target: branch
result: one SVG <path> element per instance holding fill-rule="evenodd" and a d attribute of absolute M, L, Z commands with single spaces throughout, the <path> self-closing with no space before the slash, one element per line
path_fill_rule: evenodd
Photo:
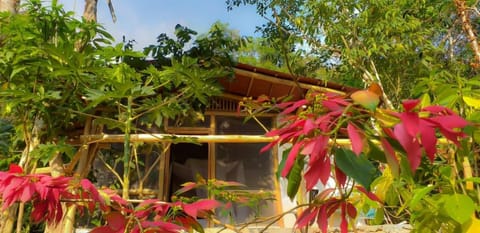
<path fill-rule="evenodd" d="M 476 69 L 480 69 L 480 49 L 476 35 L 476 34 L 470 22 L 469 17 L 469 12 L 467 9 L 466 4 L 464 0 L 454 0 L 455 5 L 457 10 L 457 13 L 462 23 L 462 27 L 467 37 L 471 47 L 474 53 L 475 59 L 475 61 L 470 64 L 472 68 Z"/>

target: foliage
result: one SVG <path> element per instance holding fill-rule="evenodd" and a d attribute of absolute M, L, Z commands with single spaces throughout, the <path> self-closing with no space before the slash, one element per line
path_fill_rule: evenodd
<path fill-rule="evenodd" d="M 403 111 L 397 111 L 382 109 L 377 106 L 380 95 L 369 90 L 360 90 L 349 96 L 327 93 L 310 93 L 302 100 L 278 103 L 273 106 L 281 109 L 283 118 L 278 129 L 271 130 L 266 136 L 274 136 L 278 138 L 261 150 L 266 150 L 278 144 L 291 144 L 291 148 L 284 160 L 281 175 L 288 179 L 289 187 L 288 193 L 291 198 L 299 191 L 297 165 L 304 166 L 298 160 L 306 162 L 306 170 L 303 177 L 307 191 L 311 190 L 319 181 L 325 185 L 333 175 L 336 185 L 335 189 L 327 189 L 316 197 L 314 202 L 297 218 L 297 228 L 316 221 L 325 233 L 327 219 L 336 209 L 340 209 L 342 221 L 340 225 L 342 232 L 347 232 L 348 222 L 356 218 L 357 213 L 352 194 L 355 190 L 365 193 L 370 199 L 384 203 L 369 190 L 378 191 L 378 186 L 373 185 L 380 176 L 383 169 L 382 163 L 388 164 L 393 178 L 413 180 L 413 175 L 419 170 L 422 159 L 426 157 L 430 163 L 442 158 L 437 152 L 438 141 L 437 134 L 441 135 L 457 146 L 461 146 L 466 135 L 462 130 L 470 124 L 450 109 L 438 105 L 420 106 L 420 100 L 407 100 L 402 103 Z M 454 194 L 442 194 L 437 206 L 450 205 L 463 206 L 468 217 L 453 216 L 449 211 L 441 214 L 461 226 L 472 219 L 471 215 L 476 205 L 469 195 L 452 193 Z M 351 149 L 341 147 L 337 140 L 342 137 L 348 137 L 351 142 Z M 263 107 L 270 107 L 262 99 Z M 372 92 L 367 95 L 357 95 L 366 92 Z M 457 203 L 461 199 L 463 205 Z M 356 187 L 355 182 L 361 185 Z M 415 220 L 418 216 L 412 216 Z"/>
<path fill-rule="evenodd" d="M 469 216 L 468 222 L 455 217 L 445 206 L 455 207 L 470 214 L 473 205 L 478 213 L 478 184 L 467 180 L 478 175 L 479 101 L 478 68 L 476 64 L 475 33 L 478 29 L 478 2 L 470 1 L 343 1 L 331 0 L 325 1 L 227 0 L 227 4 L 230 9 L 245 4 L 256 5 L 258 14 L 270 21 L 260 28 L 268 41 L 281 40 L 285 43 L 301 44 L 312 54 L 318 55 L 316 61 L 324 67 L 329 80 L 338 80 L 344 84 L 359 85 L 361 80 L 364 85 L 379 84 L 378 91 L 364 90 L 354 93 L 347 93 L 353 102 L 367 109 L 371 118 L 354 124 L 344 122 L 338 132 L 340 136 L 349 136 L 353 142 L 351 154 L 363 150 L 369 161 L 375 160 L 381 174 L 371 182 L 371 188 L 386 205 L 378 209 L 378 204 L 362 200 L 355 205 L 367 212 L 371 208 L 377 208 L 374 223 L 410 221 L 418 232 L 457 232 L 471 230 L 478 226 L 478 218 Z M 420 102 L 413 102 L 419 108 L 435 112 L 430 106 L 440 105 L 447 107 L 470 122 L 462 131 L 468 137 L 455 143 L 444 143 L 440 146 L 434 146 L 441 134 L 452 140 L 461 131 L 441 129 L 453 122 L 443 115 L 441 121 L 425 118 L 427 112 L 411 112 L 402 100 L 418 98 Z M 384 132 L 378 123 L 393 129 L 390 133 Z M 299 140 L 310 139 L 311 135 L 298 134 Z M 340 152 L 340 157 L 353 158 Z M 291 147 L 297 152 L 302 152 L 301 148 Z M 325 114 L 311 113 L 319 118 Z M 339 157 L 340 150 L 336 150 L 335 158 Z M 345 166 L 353 162 L 350 158 Z M 453 200 L 457 203 L 444 204 Z M 433 126 L 441 128 L 434 131 Z M 352 115 L 360 116 L 363 112 Z M 380 97 L 371 93 L 379 93 Z M 458 8 L 463 4 L 465 8 Z"/>
<path fill-rule="evenodd" d="M 153 59 L 151 62 L 157 67 L 170 66 L 174 60 L 179 60 L 185 56 L 197 59 L 202 67 L 209 68 L 221 66 L 228 67 L 234 65 L 235 59 L 232 55 L 243 45 L 246 43 L 246 38 L 240 37 L 236 31 L 228 29 L 228 25 L 217 22 L 213 24 L 208 32 L 193 39 L 197 32 L 187 27 L 177 24 L 175 27 L 175 39 L 169 37 L 167 34 L 163 33 L 158 36 L 156 45 L 150 45 L 144 48 L 144 54 Z"/>
<path fill-rule="evenodd" d="M 326 79 L 325 73 L 327 69 L 316 62 L 316 57 L 299 48 L 300 46 L 292 45 L 287 48 L 281 47 L 284 42 L 279 39 L 273 41 L 266 38 L 248 38 L 248 39 L 244 46 L 240 47 L 236 55 L 239 62 L 255 66 L 287 73 L 292 73 L 297 76 L 316 77 Z"/>
<path fill-rule="evenodd" d="M 155 54 L 147 52 L 147 55 L 168 58 L 168 62 L 159 66 L 146 62 L 145 54 L 131 50 L 123 44 L 113 45 L 111 36 L 98 24 L 75 19 L 72 12 L 66 12 L 54 1 L 51 6 L 43 7 L 40 0 L 32 0 L 24 5 L 21 14 L 0 13 L 0 108 L 1 118 L 8 120 L 12 127 L 2 121 L 1 142 L 2 154 L 9 158 L 1 163 L 18 162 L 25 173 L 24 175 L 5 173 L 1 174 L 27 186 L 14 188 L 18 193 L 3 199 L 14 215 L 16 206 L 10 205 L 14 202 L 32 200 L 35 214 L 40 219 L 39 211 L 48 211 L 48 220 L 56 219 L 61 214 L 52 210 L 59 207 L 62 195 L 79 195 L 71 186 L 79 185 L 93 193 L 95 188 L 76 171 L 76 178 L 49 178 L 45 176 L 31 174 L 37 167 L 51 163 L 71 162 L 69 173 L 74 170 L 80 155 L 67 139 L 78 136 L 78 127 L 88 125 L 93 118 L 94 124 L 105 125 L 110 130 L 125 132 L 122 161 L 123 167 L 123 198 L 128 199 L 130 171 L 135 154 L 131 152 L 130 134 L 134 132 L 145 132 L 145 128 L 160 128 L 166 118 L 187 118 L 200 116 L 210 97 L 220 93 L 220 85 L 216 82 L 217 78 L 228 76 L 231 72 L 227 65 L 231 64 L 230 51 L 236 49 L 241 41 L 232 39 L 232 34 L 221 25 L 216 25 L 205 37 L 198 37 L 191 49 L 184 52 L 184 46 L 189 45 L 192 31 L 179 25 L 177 32 L 178 42 L 163 36 Z M 166 222 L 171 220 L 170 212 L 160 221 L 129 207 L 112 214 L 106 214 L 107 224 L 104 229 L 113 228 L 118 231 L 123 227 L 136 231 L 152 230 L 157 231 L 180 229 Z M 166 206 L 176 213 L 181 210 L 197 217 L 197 210 L 212 209 L 217 205 L 205 202 L 191 206 L 181 202 Z M 43 190 L 31 190 L 37 179 L 43 179 L 48 184 L 54 182 L 52 203 L 45 202 Z M 165 208 L 159 205 L 146 203 L 144 208 L 155 211 Z M 100 197 L 89 197 L 103 205 Z M 141 61 L 148 65 L 139 67 L 135 61 Z M 9 187 L 7 194 L 11 194 L 14 187 Z M 120 223 L 119 213 L 125 214 Z M 194 217 L 190 217 L 190 221 L 196 221 Z M 38 186 L 45 185 L 39 181 Z M 139 218 L 143 223 L 137 224 Z M 182 225 L 180 219 L 177 225 Z"/>
<path fill-rule="evenodd" d="M 108 60 L 99 59 L 99 54 L 102 50 L 101 44 L 108 43 L 111 37 L 97 25 L 76 20 L 72 18 L 72 13 L 67 13 L 57 6 L 52 6 L 51 10 L 42 7 L 40 1 L 33 1 L 25 7 L 28 13 L 11 16 L 3 12 L 0 18 L 1 29 L 0 34 L 4 37 L 0 51 L 0 81 L 2 85 L 0 96 L 2 104 L 1 115 L 11 120 L 14 125 L 24 124 L 26 128 L 31 128 L 34 123 L 35 119 L 42 119 L 48 126 L 41 136 L 49 138 L 60 134 L 60 130 L 70 127 L 71 122 L 79 118 L 68 109 L 78 110 L 83 104 L 82 94 L 85 88 L 96 79 L 91 75 L 107 65 Z M 85 41 L 83 52 L 76 52 L 76 41 Z M 61 122 L 55 119 L 66 119 Z"/>
<path fill-rule="evenodd" d="M 198 176 L 196 182 L 188 182 L 182 185 L 183 187 L 175 192 L 175 194 L 172 198 L 173 201 L 179 200 L 187 203 L 198 200 L 199 198 L 195 196 L 191 198 L 182 197 L 182 195 L 193 189 L 205 190 L 210 195 L 214 196 L 216 201 L 222 203 L 222 208 L 218 209 L 219 216 L 230 216 L 233 210 L 232 208 L 234 204 L 247 207 L 255 212 L 256 216 L 261 213 L 263 207 L 260 202 L 271 201 L 275 200 L 273 193 L 264 191 L 256 192 L 251 192 L 245 189 L 245 185 L 237 182 L 211 179 L 207 180 L 199 176 Z"/>
<path fill-rule="evenodd" d="M 257 13 L 269 21 L 259 28 L 271 46 L 284 43 L 298 45 L 292 48 L 296 51 L 304 50 L 309 55 L 304 57 L 317 58 L 311 62 L 327 68 L 325 74 L 328 80 L 332 80 L 349 85 L 359 86 L 364 83 L 379 82 L 392 102 L 399 105 L 402 99 L 411 98 L 411 90 L 420 78 L 462 74 L 464 77 L 473 78 L 476 73 L 470 66 L 470 60 L 473 56 L 467 45 L 467 37 L 462 32 L 462 25 L 457 16 L 454 1 L 415 1 L 411 0 L 393 1 L 384 0 L 378 1 L 340 1 L 336 0 L 320 1 L 307 1 L 289 0 L 285 1 L 269 0 L 225 0 L 230 9 L 245 4 L 257 6 Z M 472 13 L 469 18 L 474 28 L 478 28 L 478 14 Z M 473 10 L 479 5 L 470 3 Z M 295 61 L 291 60 L 292 66 L 296 65 Z"/>
<path fill-rule="evenodd" d="M 146 200 L 136 207 L 130 205 L 112 190 L 99 190 L 87 179 L 79 180 L 73 177 L 53 177 L 46 175 L 36 174 L 26 175 L 20 166 L 12 164 L 8 172 L 0 172 L 0 191 L 2 195 L 2 211 L 18 202 L 24 203 L 31 202 L 33 206 L 31 217 L 33 223 L 45 222 L 49 224 L 58 224 L 62 218 L 63 214 L 62 201 L 68 205 L 77 205 L 82 212 L 85 207 L 90 213 L 99 207 L 105 215 L 106 225 L 95 228 L 91 232 L 103 232 L 122 233 L 126 231 L 131 232 L 173 232 L 194 227 L 198 232 L 203 232 L 201 225 L 196 221 L 197 216 L 207 217 L 212 214 L 212 210 L 218 207 L 219 203 L 214 200 L 199 200 L 188 204 L 180 202 L 172 203 L 159 202 L 158 200 Z"/>

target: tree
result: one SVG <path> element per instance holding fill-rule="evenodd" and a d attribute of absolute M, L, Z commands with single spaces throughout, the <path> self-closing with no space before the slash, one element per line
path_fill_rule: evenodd
<path fill-rule="evenodd" d="M 254 1 L 230 0 L 227 3 L 230 8 L 244 4 L 252 4 L 257 6 L 258 13 L 270 20 L 262 28 L 265 37 L 271 40 L 279 39 L 296 43 L 305 43 L 311 53 L 318 62 L 329 68 L 328 76 L 330 80 L 354 79 L 361 80 L 367 83 L 377 82 L 384 88 L 386 93 L 385 98 L 392 101 L 396 107 L 401 100 L 412 95 L 411 91 L 418 79 L 432 74 L 433 67 L 441 66 L 442 70 L 437 76 L 445 75 L 445 71 L 451 74 L 462 73 L 472 78 L 474 73 L 468 63 L 473 54 L 466 51 L 464 45 L 468 42 L 461 30 L 462 25 L 458 19 L 453 2 L 440 0 L 419 2 L 406 0 L 402 1 L 334 1 Z M 474 24 L 476 15 L 470 14 L 470 22 Z"/>
<path fill-rule="evenodd" d="M 325 70 L 326 69 L 322 64 L 318 64 L 316 57 L 311 57 L 307 51 L 303 49 L 297 49 L 295 48 L 301 45 L 291 45 L 286 49 L 282 49 L 282 41 L 278 39 L 277 41 L 271 41 L 265 38 L 248 38 L 246 44 L 240 48 L 236 55 L 238 62 L 286 73 L 292 73 L 298 76 L 313 77 L 322 79 L 326 79 Z"/>
<path fill-rule="evenodd" d="M 65 12 L 60 6 L 53 4 L 47 8 L 39 0 L 32 0 L 25 5 L 25 14 L 0 14 L 0 34 L 6 37 L 0 49 L 0 107 L 2 119 L 6 119 L 8 124 L 2 123 L 2 129 L 10 129 L 10 124 L 18 131 L 5 149 L 2 142 L 2 155 L 6 157 L 4 161 L 14 161 L 21 166 L 15 166 L 11 172 L 1 174 L 9 177 L 3 187 L 8 189 L 7 193 L 12 194 L 12 187 L 7 188 L 11 174 L 27 183 L 40 179 L 59 181 L 62 190 L 70 181 L 62 175 L 71 174 L 80 179 L 88 175 L 95 149 L 85 155 L 81 148 L 76 148 L 64 142 L 76 125 L 84 125 L 86 129 L 95 121 L 125 133 L 122 161 L 124 168 L 122 183 L 122 197 L 128 200 L 129 180 L 134 146 L 130 142 L 129 135 L 138 130 L 140 125 L 147 127 L 155 125 L 160 129 L 164 119 L 193 116 L 196 111 L 199 115 L 211 96 L 221 93 L 216 78 L 228 76 L 230 70 L 222 62 L 232 63 L 227 56 L 230 49 L 235 49 L 237 43 L 229 38 L 220 27 L 215 27 L 210 34 L 198 38 L 190 51 L 178 46 L 178 56 L 172 57 L 170 62 L 157 67 L 152 66 L 134 67 L 124 62 L 130 58 L 145 61 L 145 54 L 126 49 L 124 44 L 112 45 L 113 38 L 95 22 L 76 20 L 71 12 Z M 17 230 L 21 230 L 25 212 L 33 210 L 25 207 L 27 199 L 42 197 L 46 193 L 22 197 L 16 214 L 17 207 L 15 201 L 3 206 L 12 211 L 4 216 L 10 219 L 2 219 L 2 232 L 12 232 L 14 220 L 18 219 Z M 77 205 L 65 205 L 61 211 L 58 207 L 60 199 L 54 198 L 50 211 L 55 212 L 55 221 L 46 221 L 50 224 L 58 223 L 58 213 L 67 213 L 66 221 L 56 225 L 64 232 L 71 231 Z M 49 178 L 32 174 L 38 167 L 53 165 L 52 160 L 60 170 L 51 171 L 53 176 Z M 193 37 L 181 37 L 190 33 L 191 29 L 182 34 L 182 26 L 178 36 L 186 45 Z M 96 192 L 87 180 L 80 185 L 88 188 L 90 193 Z M 204 208 L 187 206 L 187 211 L 196 215 L 195 208 Z M 16 194 L 6 199 L 19 201 Z M 148 208 L 162 208 L 151 202 Z M 2 140 L 10 135 L 8 131 L 1 135 Z M 212 49 L 216 45 L 225 45 L 220 49 Z M 70 162 L 69 167 L 63 167 L 66 162 Z M 40 210 L 44 210 L 42 205 L 36 205 Z M 74 194 L 64 190 L 67 196 Z M 102 205 L 103 201 L 93 196 Z M 32 192 L 28 186 L 26 192 Z"/>
<path fill-rule="evenodd" d="M 17 12 L 20 1 L 21 0 L 1 0 L 0 3 L 0 12 L 7 11 L 13 14 Z"/>
<path fill-rule="evenodd" d="M 97 12 L 98 0 L 85 0 L 85 6 L 83 16 L 87 21 L 92 21 L 96 22 L 97 20 Z M 116 20 L 116 17 L 113 5 L 111 0 L 107 0 L 107 2 L 110 12 L 112 19 L 115 23 Z"/>
<path fill-rule="evenodd" d="M 360 117 L 361 113 L 349 113 L 348 103 L 328 96 L 307 96 L 303 102 L 278 104 L 292 114 L 298 106 L 307 106 L 294 117 L 287 118 L 286 125 L 269 133 L 279 136 L 279 143 L 294 142 L 286 161 L 290 166 L 285 173 L 294 191 L 303 177 L 309 186 L 317 181 L 311 177 L 326 177 L 327 167 L 325 160 L 313 159 L 321 152 L 333 150 L 331 160 L 336 162 L 334 173 L 337 184 L 344 184 L 345 174 L 358 183 L 365 183 L 365 190 L 369 188 L 390 207 L 377 208 L 376 223 L 382 223 L 385 219 L 395 221 L 407 220 L 423 232 L 437 232 L 474 231 L 480 222 L 476 216 L 479 204 L 478 185 L 472 177 L 478 176 L 479 125 L 480 119 L 476 112 L 480 106 L 480 96 L 478 80 L 478 47 L 476 35 L 478 28 L 478 3 L 470 1 L 323 1 L 227 0 L 229 8 L 247 4 L 255 5 L 259 14 L 270 20 L 262 28 L 265 37 L 272 41 L 279 39 L 296 43 L 306 43 L 314 58 L 325 67 L 330 80 L 341 78 L 360 80 L 371 88 L 347 95 L 354 103 L 373 111 L 368 120 L 358 122 L 354 119 L 337 121 L 330 118 L 335 110 L 343 111 L 342 116 Z M 470 138 L 461 140 L 452 135 L 444 135 L 449 139 L 460 140 L 456 147 L 438 147 L 418 146 L 425 141 L 438 139 L 425 131 L 419 134 L 413 133 L 424 128 L 419 120 L 407 131 L 420 138 L 411 140 L 399 135 L 403 126 L 410 124 L 412 119 L 405 115 L 417 115 L 411 111 L 426 110 L 421 118 L 434 115 L 430 110 L 444 109 L 445 105 L 470 121 L 464 131 Z M 325 209 L 342 206 L 336 201 L 325 199 L 333 191 L 329 189 L 318 196 L 319 202 L 308 207 L 298 219 L 297 224 L 305 225 L 316 218 L 324 221 Z M 348 168 L 365 169 L 363 175 L 376 167 L 383 173 L 366 181 Z M 335 145 L 335 139 L 347 133 L 352 142 L 351 153 Z M 324 135 L 330 135 L 334 146 L 315 147 Z M 346 203 L 341 208 L 345 216 L 353 216 L 357 213 Z M 370 142 L 367 149 L 359 145 L 374 139 L 380 140 L 381 150 Z M 341 195 L 341 200 L 348 200 L 348 190 L 338 190 L 339 185 L 336 189 Z M 384 136 L 399 139 L 397 146 L 389 140 L 382 141 Z M 388 156 L 393 154 L 398 161 L 397 165 L 388 160 Z M 304 177 L 301 172 L 308 161 L 307 170 Z M 421 102 L 402 99 L 420 98 Z M 367 205 L 359 205 L 366 209 L 376 205 Z M 393 131 L 387 130 L 381 126 L 393 127 Z M 429 155 L 430 162 L 420 155 Z M 391 113 L 400 109 L 405 113 Z M 413 157 L 413 149 L 420 149 Z M 355 154 L 368 160 L 350 156 Z M 325 120 L 332 125 L 321 125 Z M 431 104 L 439 106 L 423 108 Z M 316 112 L 326 110 L 333 113 Z M 388 109 L 380 109 L 378 104 Z M 314 169 L 323 165 L 323 169 Z M 453 213 L 452 209 L 460 210 Z"/>

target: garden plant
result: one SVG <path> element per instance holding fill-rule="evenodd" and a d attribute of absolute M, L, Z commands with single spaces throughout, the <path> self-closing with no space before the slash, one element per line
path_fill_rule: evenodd
<path fill-rule="evenodd" d="M 333 69 L 333 76 L 343 76 L 353 84 L 358 83 L 353 77 L 360 76 L 369 87 L 352 93 L 338 94 L 310 91 L 299 101 L 262 98 L 245 101 L 241 110 L 246 110 L 252 117 L 265 112 L 279 111 L 280 125 L 266 134 L 276 139 L 263 150 L 283 144 L 290 146 L 278 167 L 280 175 L 288 180 L 287 195 L 293 199 L 302 194 L 302 179 L 308 192 L 319 182 L 325 184 L 332 179 L 336 186 L 323 190 L 308 203 L 299 203 L 295 228 L 316 224 L 322 232 L 327 232 L 328 218 L 339 210 L 341 218 L 340 228 L 343 233 L 356 226 L 356 218 L 372 210 L 375 214 L 371 224 L 395 223 L 408 220 L 417 232 L 474 232 L 480 228 L 478 217 L 479 200 L 478 157 L 480 92 L 477 77 L 477 51 L 466 49 L 470 39 L 459 36 L 466 44 L 451 49 L 452 55 L 464 54 L 467 59 L 456 59 L 445 55 L 434 42 L 425 39 L 435 37 L 440 44 L 440 36 L 429 30 L 422 31 L 417 20 L 431 17 L 438 19 L 427 2 L 421 3 L 418 11 L 403 11 L 408 0 L 392 5 L 390 14 L 376 12 L 384 1 L 369 5 L 369 15 L 354 15 L 358 5 L 338 5 L 337 1 L 314 8 L 314 2 L 274 1 L 268 6 L 261 1 L 245 1 L 257 5 L 260 12 L 272 12 L 277 18 L 263 29 L 281 45 L 298 43 L 298 38 L 311 42 L 318 30 L 303 27 L 304 21 L 310 19 L 309 9 L 325 9 L 314 13 L 333 30 L 326 32 L 325 45 L 310 43 L 311 51 L 323 58 L 322 62 L 302 63 L 313 66 L 328 63 L 323 69 Z M 159 44 L 148 47 L 144 53 L 132 51 L 130 44 L 112 45 L 112 37 L 96 23 L 78 20 L 55 4 L 45 8 L 40 1 L 33 0 L 24 5 L 21 14 L 0 13 L 0 152 L 1 156 L 0 189 L 2 204 L 1 232 L 30 231 L 38 224 L 44 223 L 47 229 L 62 227 L 69 233 L 74 225 L 67 216 L 100 210 L 102 221 L 92 232 L 177 232 L 181 230 L 204 231 L 198 218 L 215 219 L 215 210 L 236 199 L 180 199 L 170 202 L 149 199 L 135 205 L 128 203 L 131 171 L 135 169 L 135 145 L 131 143 L 129 134 L 143 130 L 139 126 L 147 125 L 160 127 L 165 119 L 198 117 L 210 97 L 222 93 L 216 78 L 230 75 L 231 55 L 246 41 L 229 37 L 227 32 L 217 25 L 206 36 L 198 38 L 190 49 L 184 49 L 196 32 L 180 25 L 176 27 L 176 40 L 162 34 L 157 38 Z M 87 178 L 93 152 L 68 144 L 69 133 L 80 123 L 89 133 L 96 124 L 125 133 L 122 158 L 123 176 L 119 177 L 122 193 L 96 187 Z M 388 21 L 385 17 L 408 21 L 410 27 L 401 28 L 406 38 L 391 31 L 377 29 L 348 34 L 339 26 L 356 22 L 361 29 L 372 15 L 381 23 Z M 180 192 L 201 186 L 216 185 L 220 190 L 226 186 L 241 186 L 237 183 L 200 180 L 196 183 L 187 183 Z M 285 52 L 285 62 L 288 70 L 294 74 L 292 54 Z M 367 39 L 382 33 L 387 33 L 381 46 Z M 390 87 L 400 80 L 415 93 Z M 462 16 L 462 5 L 443 5 Z M 37 167 L 51 167 L 50 175 L 36 173 Z M 332 17 L 331 6 L 344 10 L 339 17 Z M 404 74 L 397 63 L 412 65 Z M 146 55 L 156 58 L 156 63 L 146 63 Z M 351 145 L 337 143 L 343 138 L 349 138 Z M 223 223 L 216 223 L 236 231 L 234 226 Z M 243 1 L 232 1 L 231 5 L 240 5 Z M 328 55 L 339 55 L 338 61 Z M 296 29 L 292 34 L 284 28 Z M 470 22 L 461 21 L 463 26 Z"/>

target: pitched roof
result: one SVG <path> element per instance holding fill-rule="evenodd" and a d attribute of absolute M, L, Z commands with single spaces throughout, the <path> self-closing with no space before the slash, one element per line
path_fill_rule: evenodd
<path fill-rule="evenodd" d="M 251 97 L 255 98 L 264 95 L 271 97 L 277 97 L 292 96 L 293 99 L 299 99 L 310 89 L 320 90 L 339 93 L 349 93 L 358 89 L 349 87 L 335 83 L 313 78 L 305 77 L 296 77 L 290 74 L 271 70 L 240 63 L 238 63 L 234 68 L 234 78 L 224 78 L 220 79 L 220 83 L 223 85 L 225 94 L 230 96 L 239 98 L 244 97 Z"/>

